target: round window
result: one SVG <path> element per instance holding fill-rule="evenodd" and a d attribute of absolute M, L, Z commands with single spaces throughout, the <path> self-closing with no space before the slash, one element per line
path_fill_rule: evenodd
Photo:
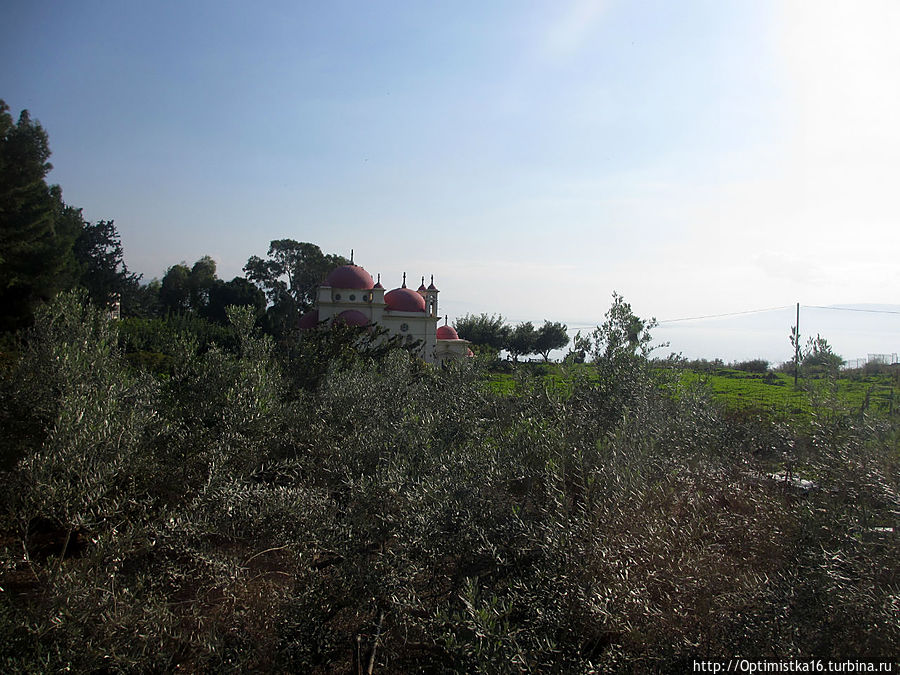
<path fill-rule="evenodd" d="M 339 293 L 334 295 L 334 300 L 336 301 L 340 301 L 341 299 L 341 293 L 340 295 Z"/>
<path fill-rule="evenodd" d="M 409 327 L 407 323 L 402 323 L 400 327 L 401 332 L 407 332 L 409 329 Z"/>
<path fill-rule="evenodd" d="M 356 296 L 355 294 L 351 294 L 349 297 L 350 302 L 351 301 L 355 301 L 356 300 Z"/>

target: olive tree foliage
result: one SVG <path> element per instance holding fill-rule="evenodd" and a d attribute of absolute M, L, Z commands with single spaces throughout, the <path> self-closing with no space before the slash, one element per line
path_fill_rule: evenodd
<path fill-rule="evenodd" d="M 118 351 L 114 323 L 79 294 L 64 294 L 40 311 L 16 367 L 2 375 L 2 413 L 15 412 L 16 432 L 4 450 L 4 479 L 11 488 L 0 501 L 0 527 L 4 544 L 0 571 L 23 568 L 41 589 L 31 606 L 0 595 L 0 661 L 8 672 L 32 668 L 24 664 L 53 663 L 52 669 L 95 670 L 99 668 L 173 670 L 180 650 L 189 649 L 199 661 L 222 650 L 217 627 L 198 631 L 187 626 L 183 603 L 172 603 L 173 597 L 207 593 L 228 583 L 245 590 L 252 573 L 206 537 L 241 537 L 255 529 L 266 531 L 265 514 L 287 510 L 281 521 L 302 523 L 314 513 L 307 491 L 271 487 L 262 503 L 252 497 L 252 475 L 279 453 L 283 415 L 283 379 L 269 339 L 255 334 L 252 314 L 242 307 L 228 310 L 238 346 L 236 354 L 214 347 L 202 353 L 187 334 L 168 348 L 176 357 L 173 375 L 161 380 L 131 369 Z M 262 592 L 266 584 L 256 584 L 253 592 Z"/>
<path fill-rule="evenodd" d="M 278 353 L 271 339 L 254 331 L 251 311 L 228 310 L 237 348 L 200 350 L 188 334 L 172 338 L 173 369 L 157 379 L 130 369 L 117 352 L 113 324 L 76 297 L 63 296 L 38 320 L 15 369 L 0 371 L 3 422 L 22 419 L 7 447 L 15 451 L 2 476 L 10 487 L 0 497 L 0 666 L 5 672 L 175 672 L 358 672 L 371 660 L 376 672 L 586 672 L 677 671 L 693 658 L 764 658 L 771 653 L 834 659 L 891 652 L 900 639 L 896 610 L 898 541 L 885 533 L 900 505 L 894 430 L 886 420 L 814 413 L 807 430 L 722 412 L 703 387 L 658 386 L 639 346 L 648 321 L 630 342 L 631 309 L 616 301 L 601 334 L 624 348 L 595 354 L 622 367 L 600 367 L 565 391 L 525 372 L 514 396 L 493 394 L 474 360 L 441 368 L 425 367 L 410 351 L 394 349 L 350 355 L 358 331 L 317 364 L 307 385 L 290 368 L 315 352 Z M 790 467 L 817 484 L 803 494 L 776 472 Z M 333 335 L 314 333 L 306 345 L 324 345 Z"/>
<path fill-rule="evenodd" d="M 594 361 L 612 364 L 637 359 L 646 360 L 656 347 L 651 346 L 652 338 L 650 331 L 657 326 L 655 319 L 645 320 L 639 318 L 622 296 L 615 292 L 612 296 L 612 304 L 606 313 L 604 322 L 592 332 Z"/>
<path fill-rule="evenodd" d="M 288 341 L 289 349 L 281 351 L 287 359 L 286 370 L 295 390 L 316 390 L 330 372 L 345 370 L 362 361 L 381 361 L 392 351 L 403 350 L 417 358 L 423 343 L 409 335 L 390 335 L 387 329 L 375 325 L 359 327 L 339 322 L 331 322 L 305 331 L 297 331 L 293 339 Z"/>
<path fill-rule="evenodd" d="M 13 492 L 21 529 L 34 517 L 48 518 L 67 528 L 94 528 L 100 521 L 122 516 L 139 505 L 146 491 L 145 478 L 153 473 L 152 460 L 144 451 L 143 436 L 155 418 L 151 404 L 159 385 L 149 376 L 131 372 L 117 351 L 116 333 L 104 310 L 88 303 L 86 295 L 78 291 L 60 295 L 56 301 L 38 310 L 31 338 L 11 377 L 16 397 L 28 402 L 27 438 L 17 477 L 23 488 Z"/>
<path fill-rule="evenodd" d="M 566 355 L 565 361 L 569 363 L 584 363 L 592 350 L 592 341 L 590 335 L 583 335 L 579 329 L 572 339 L 572 346 Z"/>
<path fill-rule="evenodd" d="M 801 367 L 807 375 L 826 375 L 835 376 L 845 360 L 835 353 L 826 339 L 817 333 L 815 338 L 810 337 L 805 348 L 801 350 Z"/>
<path fill-rule="evenodd" d="M 509 336 L 510 329 L 501 315 L 489 315 L 483 313 L 479 315 L 465 315 L 454 322 L 454 327 L 460 338 L 471 341 L 474 345 L 491 351 L 495 354 L 506 348 Z"/>
<path fill-rule="evenodd" d="M 532 322 L 522 322 L 508 331 L 505 344 L 505 348 L 512 357 L 514 362 L 517 362 L 519 357 L 528 355 L 535 352 L 538 334 L 535 330 Z"/>
<path fill-rule="evenodd" d="M 471 341 L 477 347 L 491 351 L 495 355 L 502 350 L 506 350 L 516 362 L 520 357 L 532 354 L 541 354 L 547 362 L 551 351 L 565 347 L 569 341 L 565 325 L 557 322 L 544 321 L 537 329 L 532 322 L 523 322 L 515 326 L 508 326 L 501 315 L 464 315 L 455 321 L 454 327 L 461 338 Z"/>
<path fill-rule="evenodd" d="M 565 348 L 569 343 L 569 339 L 566 325 L 559 322 L 552 322 L 545 320 L 543 324 L 535 331 L 537 333 L 534 345 L 534 352 L 541 355 L 546 363 L 549 359 L 549 355 L 551 351 Z"/>

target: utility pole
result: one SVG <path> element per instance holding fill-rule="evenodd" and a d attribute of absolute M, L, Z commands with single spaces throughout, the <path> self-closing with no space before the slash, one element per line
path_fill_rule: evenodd
<path fill-rule="evenodd" d="M 794 385 L 796 390 L 798 385 L 799 363 L 800 341 L 799 327 L 800 303 L 797 301 L 796 308 L 796 320 L 794 332 L 795 342 L 795 370 Z"/>

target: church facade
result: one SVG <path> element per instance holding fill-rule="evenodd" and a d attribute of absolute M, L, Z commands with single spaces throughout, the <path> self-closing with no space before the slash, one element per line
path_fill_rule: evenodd
<path fill-rule="evenodd" d="M 335 268 L 318 288 L 316 307 L 302 316 L 299 323 L 301 330 L 312 328 L 322 323 L 339 321 L 354 326 L 378 325 L 386 329 L 389 335 L 408 336 L 420 342 L 419 354 L 426 362 L 440 364 L 453 360 L 459 360 L 471 355 L 468 341 L 460 339 L 454 329 L 447 325 L 439 326 L 438 299 L 439 292 L 432 277 L 430 285 L 426 288 L 423 276 L 421 286 L 416 290 L 407 287 L 405 272 L 401 287 L 388 291 L 382 286 L 379 276 L 377 281 L 363 268 L 352 263 Z"/>

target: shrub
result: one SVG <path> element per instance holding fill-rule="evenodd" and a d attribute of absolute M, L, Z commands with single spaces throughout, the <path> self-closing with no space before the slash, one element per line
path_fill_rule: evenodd
<path fill-rule="evenodd" d="M 292 357 L 255 332 L 246 310 L 229 315 L 238 342 L 232 351 L 176 336 L 161 346 L 172 359 L 169 377 L 160 378 L 126 367 L 111 323 L 72 296 L 62 296 L 40 316 L 16 366 L 2 376 L 2 414 L 22 421 L 8 446 L 14 459 L 0 517 L 0 662 L 6 671 L 212 671 L 353 672 L 373 659 L 379 672 L 536 672 L 679 671 L 691 658 L 763 658 L 773 654 L 836 659 L 893 653 L 900 639 L 896 610 L 898 539 L 888 532 L 900 507 L 896 428 L 819 400 L 808 429 L 720 410 L 705 387 L 666 380 L 638 353 L 601 354 L 590 378 L 579 368 L 565 393 L 528 368 L 517 369 L 514 395 L 494 396 L 477 361 L 426 369 L 406 350 L 341 355 L 313 368 L 315 386 L 290 377 Z"/>
<path fill-rule="evenodd" d="M 769 361 L 762 359 L 754 359 L 752 360 L 731 363 L 729 367 L 736 370 L 753 373 L 766 373 L 769 369 Z"/>

